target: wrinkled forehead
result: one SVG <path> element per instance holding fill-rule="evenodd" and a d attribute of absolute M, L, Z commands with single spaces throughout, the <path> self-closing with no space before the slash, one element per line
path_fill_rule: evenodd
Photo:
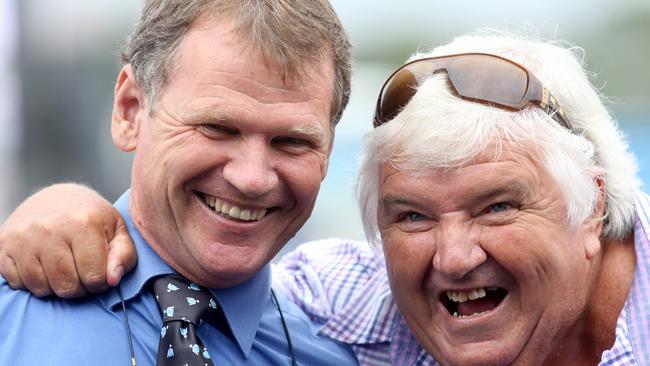
<path fill-rule="evenodd" d="M 464 168 L 471 166 L 481 165 L 489 168 L 502 163 L 510 163 L 525 166 L 539 170 L 546 170 L 536 144 L 528 142 L 521 143 L 500 139 L 494 139 L 481 150 L 473 151 L 451 158 L 442 156 L 438 158 L 432 154 L 428 156 L 424 155 L 400 153 L 387 156 L 385 160 L 379 164 L 380 174 L 385 171 L 396 172 L 416 177 L 429 176 L 436 174 L 455 175 L 462 174 Z M 454 156 L 453 152 L 449 152 L 447 156 Z"/>
<path fill-rule="evenodd" d="M 495 129 L 489 131 L 477 132 L 483 136 L 478 137 L 471 133 L 463 133 L 442 135 L 419 133 L 417 128 L 412 131 L 406 131 L 394 137 L 392 144 L 388 143 L 377 145 L 377 155 L 381 157 L 378 162 L 381 168 L 384 162 L 406 174 L 417 176 L 428 175 L 439 172 L 450 173 L 456 172 L 469 165 L 484 164 L 493 164 L 504 161 L 511 161 L 534 166 L 542 170 L 542 151 L 533 138 L 521 139 L 501 133 Z"/>
<path fill-rule="evenodd" d="M 557 182 L 537 158 L 531 156 L 523 146 L 506 146 L 498 150 L 492 145 L 470 160 L 457 166 L 440 167 L 434 164 L 421 166 L 419 170 L 415 168 L 403 169 L 391 163 L 381 164 L 378 185 L 379 200 L 380 204 L 378 213 L 382 212 L 382 205 L 394 203 L 420 204 L 438 206 L 444 202 L 445 207 L 465 207 L 477 202 L 506 195 L 512 199 L 516 197 L 522 201 L 526 198 L 537 197 L 542 192 L 556 191 L 558 187 Z"/>

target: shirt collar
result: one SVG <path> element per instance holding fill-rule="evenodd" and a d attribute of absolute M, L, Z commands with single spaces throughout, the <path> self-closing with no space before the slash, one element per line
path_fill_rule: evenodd
<path fill-rule="evenodd" d="M 270 268 L 267 264 L 249 280 L 239 285 L 223 289 L 211 289 L 214 295 L 221 306 L 230 327 L 243 354 L 247 357 L 252 347 L 265 308 L 270 300 Z"/>
<path fill-rule="evenodd" d="M 228 324 L 241 351 L 245 357 L 249 355 L 265 308 L 270 300 L 270 266 L 266 265 L 252 277 L 244 283 L 224 289 L 210 289 L 221 306 Z M 134 270 L 125 275 L 120 285 L 125 301 L 129 300 L 140 294 L 149 280 L 155 276 L 177 273 L 167 263 L 163 261 L 140 234 L 134 225 L 129 212 L 129 201 L 130 191 L 127 191 L 118 199 L 114 205 L 124 219 L 138 254 L 138 262 Z M 112 291 L 107 296 L 107 306 L 112 309 L 120 303 L 119 293 Z"/>

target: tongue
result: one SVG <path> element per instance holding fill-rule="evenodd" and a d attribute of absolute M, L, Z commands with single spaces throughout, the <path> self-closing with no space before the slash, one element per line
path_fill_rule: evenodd
<path fill-rule="evenodd" d="M 459 315 L 467 316 L 491 310 L 495 308 L 498 305 L 499 301 L 498 299 L 492 296 L 487 296 L 480 299 L 466 301 L 457 305 L 457 311 Z"/>

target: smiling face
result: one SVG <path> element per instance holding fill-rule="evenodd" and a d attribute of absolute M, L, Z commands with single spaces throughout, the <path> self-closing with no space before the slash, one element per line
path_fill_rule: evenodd
<path fill-rule="evenodd" d="M 595 277 L 594 258 L 599 246 L 600 225 L 591 219 L 575 228 L 567 227 L 565 206 L 559 187 L 535 157 L 529 154 L 532 149 L 506 142 L 499 159 L 494 162 L 495 151 L 490 147 L 465 166 L 420 177 L 409 176 L 388 165 L 383 165 L 380 183 L 378 216 L 391 288 L 400 311 L 411 330 L 426 350 L 437 360 L 446 365 L 518 364 L 523 365 L 541 364 L 550 351 L 576 324 L 588 301 Z"/>
<path fill-rule="evenodd" d="M 139 230 L 158 254 L 184 276 L 207 287 L 227 287 L 243 282 L 265 265 L 304 223 L 312 211 L 321 182 L 325 176 L 333 136 L 330 130 L 330 112 L 334 74 L 331 59 L 324 55 L 319 62 L 308 67 L 301 79 L 283 78 L 277 67 L 270 67 L 259 51 L 241 46 L 241 40 L 227 21 L 201 17 L 190 28 L 180 44 L 169 79 L 155 107 L 153 116 L 148 115 L 139 89 L 127 65 L 118 80 L 113 123 L 114 142 L 124 150 L 136 149 L 132 175 L 131 213 Z"/>

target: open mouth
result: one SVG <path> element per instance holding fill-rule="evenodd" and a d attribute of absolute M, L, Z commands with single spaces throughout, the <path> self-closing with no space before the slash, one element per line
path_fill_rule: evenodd
<path fill-rule="evenodd" d="M 259 221 L 273 211 L 275 208 L 260 208 L 242 207 L 234 205 L 218 198 L 201 192 L 196 192 L 197 196 L 199 196 L 200 200 L 205 203 L 207 207 L 211 209 L 217 213 L 230 219 L 234 219 L 247 222 L 252 221 Z"/>
<path fill-rule="evenodd" d="M 494 287 L 484 287 L 470 290 L 466 290 L 446 291 L 441 294 L 440 300 L 449 313 L 456 318 L 463 318 L 477 316 L 495 309 L 503 300 L 507 295 L 508 291 L 502 288 Z"/>

